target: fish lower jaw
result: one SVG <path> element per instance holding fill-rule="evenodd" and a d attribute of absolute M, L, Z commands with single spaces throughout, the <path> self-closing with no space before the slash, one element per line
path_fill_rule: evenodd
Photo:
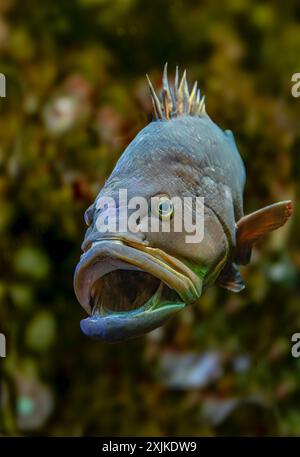
<path fill-rule="evenodd" d="M 169 303 L 154 309 L 142 310 L 138 312 L 111 313 L 107 315 L 101 315 L 97 313 L 87 318 L 83 319 L 80 323 L 80 327 L 84 334 L 92 338 L 108 342 L 118 342 L 141 336 L 148 332 L 153 330 L 162 325 L 172 316 L 186 306 L 185 303 L 177 303 L 173 304 Z"/>

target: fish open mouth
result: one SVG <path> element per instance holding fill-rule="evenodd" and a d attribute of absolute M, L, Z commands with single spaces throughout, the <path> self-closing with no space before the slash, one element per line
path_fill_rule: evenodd
<path fill-rule="evenodd" d="M 180 302 L 181 300 L 178 294 L 157 278 L 146 272 L 141 271 L 123 270 L 116 270 L 107 274 L 98 280 L 94 285 L 92 289 L 92 294 L 91 301 L 93 304 L 93 309 L 92 313 L 98 312 L 102 315 L 114 312 L 119 313 L 137 310 L 142 307 L 146 308 L 145 304 L 149 304 L 149 308 L 158 304 L 158 298 L 164 301 L 175 302 Z"/>
<path fill-rule="evenodd" d="M 82 306 L 86 309 L 90 316 L 81 321 L 81 329 L 88 336 L 108 341 L 116 341 L 139 336 L 163 324 L 169 317 L 189 304 L 194 302 L 200 297 L 202 289 L 202 281 L 182 262 L 159 249 L 122 239 L 105 239 L 94 243 L 88 251 L 83 254 L 75 272 L 74 285 L 76 295 Z"/>

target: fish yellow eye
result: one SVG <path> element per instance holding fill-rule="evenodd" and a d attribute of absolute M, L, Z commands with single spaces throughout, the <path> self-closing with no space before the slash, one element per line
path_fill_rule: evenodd
<path fill-rule="evenodd" d="M 166 220 L 171 218 L 174 212 L 174 206 L 172 201 L 167 197 L 161 197 L 158 204 L 158 214 L 160 219 L 162 220 Z"/>

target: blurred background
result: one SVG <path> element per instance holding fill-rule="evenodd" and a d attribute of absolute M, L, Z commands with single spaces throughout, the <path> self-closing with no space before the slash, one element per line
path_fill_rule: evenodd
<path fill-rule="evenodd" d="M 299 207 L 300 139 L 299 120 L 300 100 L 291 96 L 291 74 L 300 71 L 300 4 L 295 0 L 276 1 L 230 0 L 223 1 L 161 0 L 94 0 L 28 1 L 0 0 L 0 71 L 6 75 L 7 97 L 0 100 L 0 330 L 7 337 L 7 357 L 1 360 L 0 435 L 92 436 L 97 435 L 206 435 L 300 435 L 300 360 L 291 356 L 291 335 L 300 331 L 300 282 Z M 151 119 L 151 105 L 144 73 L 148 72 L 155 86 L 159 88 L 163 65 L 168 60 L 170 71 L 187 68 L 190 85 L 196 78 L 207 98 L 207 112 L 220 126 L 233 131 L 248 172 L 244 212 L 249 212 L 280 200 L 291 198 L 295 204 L 295 215 L 286 226 L 267 237 L 256 247 L 250 266 L 240 269 L 247 288 L 238 295 L 214 287 L 203 296 L 201 309 L 188 308 L 164 327 L 142 338 L 119 344 L 110 345 L 88 339 L 80 332 L 79 321 L 86 315 L 73 294 L 72 279 L 85 229 L 83 216 L 126 145 Z"/>

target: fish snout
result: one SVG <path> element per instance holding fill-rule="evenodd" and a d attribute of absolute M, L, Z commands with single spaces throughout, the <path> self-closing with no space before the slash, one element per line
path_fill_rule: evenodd
<path fill-rule="evenodd" d="M 108 207 L 108 208 L 96 211 L 93 218 L 92 224 L 87 231 L 85 238 L 81 246 L 82 252 L 87 252 L 95 242 L 101 241 L 118 239 L 127 242 L 138 244 L 143 244 L 147 246 L 149 244 L 146 240 L 146 234 L 144 230 L 141 221 L 137 221 L 134 225 L 129 224 L 130 218 L 132 211 L 127 209 L 127 207 L 125 212 L 124 207 Z"/>

